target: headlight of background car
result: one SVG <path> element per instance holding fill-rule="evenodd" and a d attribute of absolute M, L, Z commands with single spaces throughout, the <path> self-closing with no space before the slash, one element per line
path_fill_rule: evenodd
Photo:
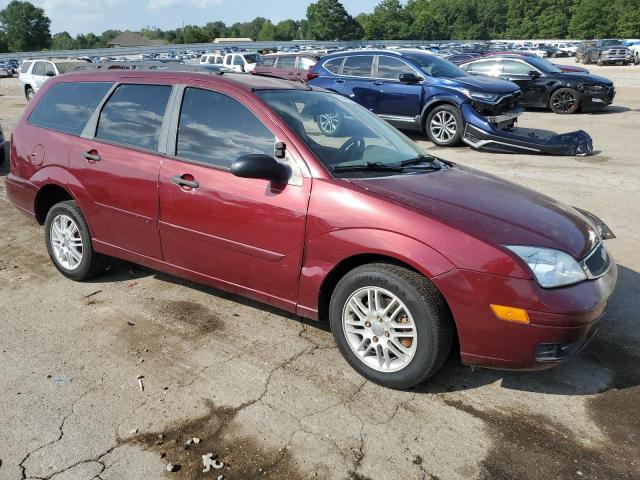
<path fill-rule="evenodd" d="M 474 100 L 489 102 L 495 102 L 499 98 L 500 94 L 492 93 L 478 92 L 472 91 L 465 89 L 460 89 L 465 95 Z"/>
<path fill-rule="evenodd" d="M 556 287 L 576 283 L 587 279 L 586 275 L 579 263 L 567 253 L 561 251 L 539 247 L 508 245 L 504 246 L 524 260 L 532 271 L 539 285 L 545 288 Z"/>

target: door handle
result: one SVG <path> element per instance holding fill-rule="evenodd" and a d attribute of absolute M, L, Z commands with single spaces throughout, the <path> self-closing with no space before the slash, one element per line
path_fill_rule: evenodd
<path fill-rule="evenodd" d="M 334 81 L 337 83 L 345 83 L 345 80 L 341 79 L 338 79 Z"/>
<path fill-rule="evenodd" d="M 384 84 L 384 82 L 380 81 L 374 81 L 373 84 L 377 86 L 380 86 Z"/>
<path fill-rule="evenodd" d="M 200 183 L 195 180 L 189 180 L 182 177 L 184 177 L 188 175 L 189 174 L 185 174 L 181 176 L 179 175 L 175 175 L 171 177 L 170 176 L 170 181 L 175 184 L 181 187 L 187 187 L 193 189 L 198 188 Z"/>
<path fill-rule="evenodd" d="M 89 150 L 91 151 L 83 152 L 82 151 L 81 156 L 87 160 L 91 162 L 96 162 L 101 160 L 101 158 L 95 150 Z M 96 153 L 91 153 L 94 152 Z"/>

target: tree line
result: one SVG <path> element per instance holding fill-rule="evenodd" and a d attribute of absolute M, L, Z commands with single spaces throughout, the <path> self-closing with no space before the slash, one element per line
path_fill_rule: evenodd
<path fill-rule="evenodd" d="M 383 0 L 370 12 L 353 17 L 338 0 L 318 0 L 308 6 L 306 18 L 298 20 L 290 19 L 275 23 L 261 16 L 249 22 L 238 22 L 228 26 L 223 21 L 212 21 L 203 26 L 189 25 L 171 30 L 146 27 L 138 33 L 150 39 L 160 39 L 172 44 L 205 43 L 219 37 L 246 37 L 264 41 L 317 40 L 321 41 L 394 39 L 449 40 L 526 39 L 541 38 L 573 38 L 578 39 L 615 37 L 628 38 L 640 38 L 640 0 L 409 0 L 404 5 L 398 0 Z M 0 52 L 13 52 L 49 49 L 56 50 L 103 48 L 121 32 L 117 30 L 108 30 L 99 34 L 89 33 L 72 36 L 68 32 L 50 33 L 50 20 L 43 10 L 26 1 L 14 0 L 0 12 Z"/>

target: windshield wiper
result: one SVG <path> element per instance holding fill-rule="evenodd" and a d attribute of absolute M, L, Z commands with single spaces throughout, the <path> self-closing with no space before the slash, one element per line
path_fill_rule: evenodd
<path fill-rule="evenodd" d="M 437 158 L 430 156 L 421 154 L 414 158 L 406 160 L 400 162 L 400 166 L 403 167 L 412 166 L 421 164 L 426 163 L 430 164 L 432 168 L 440 169 L 442 167 L 437 162 Z"/>
<path fill-rule="evenodd" d="M 346 172 L 369 171 L 394 172 L 400 173 L 404 171 L 404 166 L 396 166 L 388 165 L 378 162 L 368 162 L 363 164 L 343 166 L 334 166 L 333 169 L 334 172 Z"/>

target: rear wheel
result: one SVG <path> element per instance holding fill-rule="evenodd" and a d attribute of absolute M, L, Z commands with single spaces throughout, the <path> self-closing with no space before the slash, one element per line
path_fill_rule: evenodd
<path fill-rule="evenodd" d="M 423 275 L 396 265 L 380 263 L 364 265 L 349 272 L 340 281 L 333 292 L 329 309 L 331 328 L 338 347 L 349 364 L 364 377 L 376 383 L 392 388 L 409 388 L 424 381 L 442 366 L 450 351 L 453 335 L 453 324 L 444 300 L 436 288 Z"/>
<path fill-rule="evenodd" d="M 561 88 L 553 92 L 551 96 L 550 95 L 549 106 L 553 112 L 559 114 L 571 114 L 577 112 L 579 105 L 579 95 L 576 90 L 569 88 Z"/>
<path fill-rule="evenodd" d="M 326 112 L 320 113 L 316 116 L 316 122 L 320 130 L 324 135 L 329 136 L 335 136 L 340 130 L 342 123 L 343 118 L 341 113 L 337 111 L 330 112 Z"/>
<path fill-rule="evenodd" d="M 80 209 L 75 201 L 64 201 L 55 205 L 49 210 L 45 222 L 45 237 L 47 249 L 52 262 L 61 273 L 72 280 L 79 281 L 87 280 L 104 272 L 109 263 L 109 258 L 94 251 L 92 246 L 90 233 L 85 219 Z"/>
<path fill-rule="evenodd" d="M 463 126 L 460 112 L 456 107 L 447 104 L 436 106 L 429 114 L 426 121 L 426 131 L 431 141 L 438 146 L 447 147 L 455 146 L 460 143 Z"/>

